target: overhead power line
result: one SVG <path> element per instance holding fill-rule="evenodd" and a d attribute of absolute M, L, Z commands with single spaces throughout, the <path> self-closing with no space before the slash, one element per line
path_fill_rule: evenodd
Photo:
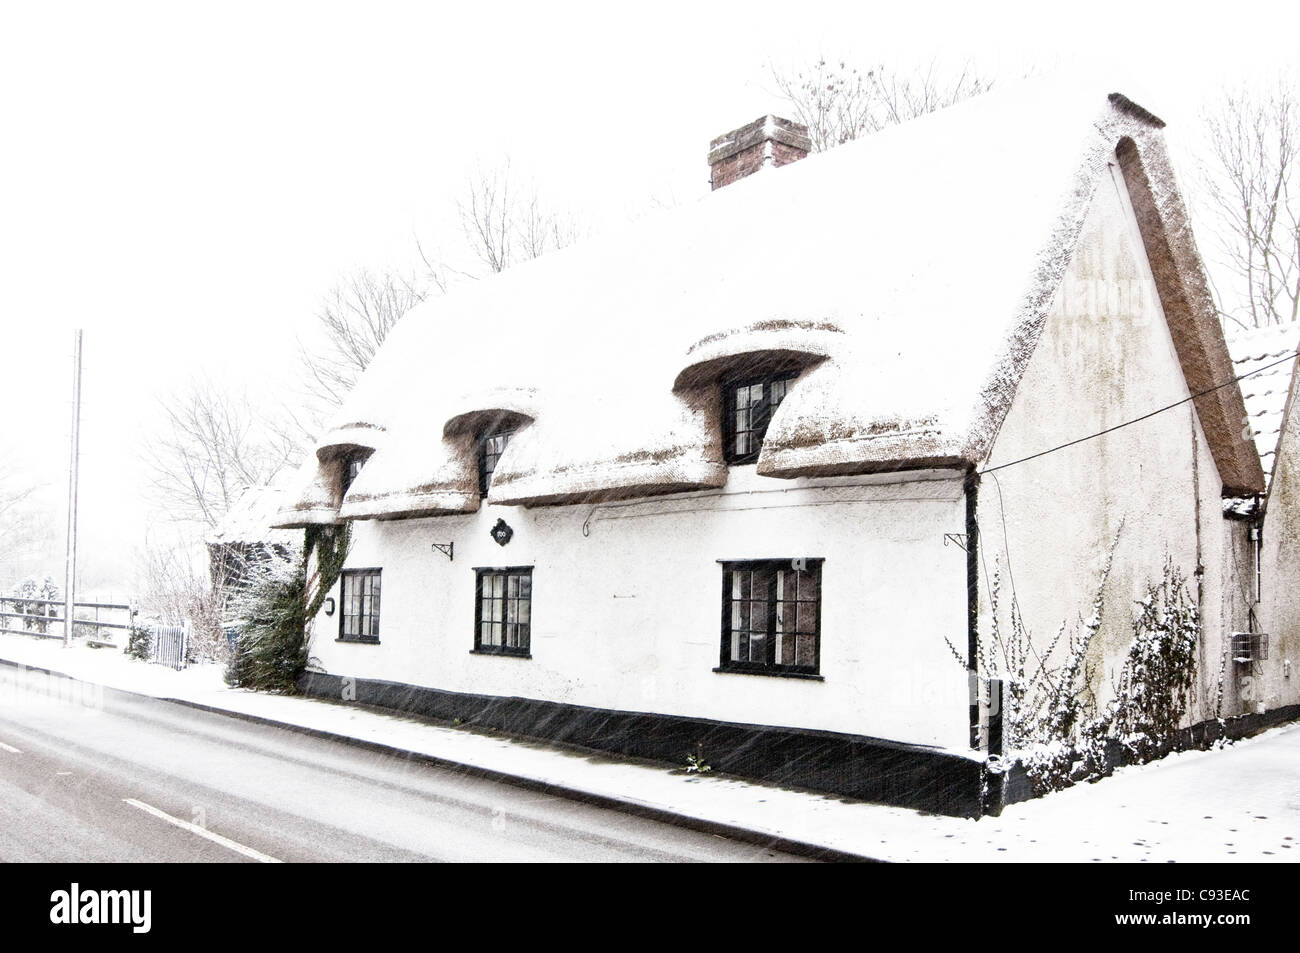
<path fill-rule="evenodd" d="M 1273 367 L 1296 359 L 1300 352 L 1291 352 L 1285 357 L 1215 385 L 1183 399 L 1152 411 L 1143 415 L 1105 429 L 1021 458 L 993 467 L 987 467 L 977 472 L 981 474 L 990 473 L 1020 464 L 1096 438 L 1149 419 L 1163 413 L 1176 408 Z"/>

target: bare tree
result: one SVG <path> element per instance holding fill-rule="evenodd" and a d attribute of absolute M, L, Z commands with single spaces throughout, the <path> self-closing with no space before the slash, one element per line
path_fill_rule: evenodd
<path fill-rule="evenodd" d="M 490 273 L 499 273 L 514 263 L 535 258 L 573 243 L 580 235 L 580 230 L 573 221 L 547 207 L 534 187 L 521 186 L 512 177 L 510 162 L 506 160 L 498 167 L 487 170 L 479 169 L 470 176 L 463 196 L 457 204 L 462 230 L 471 252 Z"/>
<path fill-rule="evenodd" d="M 224 641 L 221 622 L 222 589 L 214 583 L 198 556 L 198 550 L 181 535 L 169 542 L 158 538 L 157 533 L 150 533 L 138 563 L 140 575 L 138 582 L 140 606 L 148 618 L 167 625 L 178 625 L 188 621 L 193 625 L 189 654 L 191 658 L 209 660 L 220 656 Z"/>
<path fill-rule="evenodd" d="M 264 485 L 299 456 L 300 446 L 289 420 L 276 418 L 258 409 L 244 394 L 225 391 L 208 381 L 199 380 L 164 403 L 165 423 L 162 434 L 147 443 L 145 454 L 158 500 L 173 519 L 215 527 L 247 487 Z"/>
<path fill-rule="evenodd" d="M 310 345 L 299 342 L 300 358 L 306 371 L 311 397 L 330 405 L 337 405 L 352 388 L 360 374 L 368 365 L 390 330 L 405 313 L 426 298 L 426 289 L 414 280 L 391 272 L 375 273 L 362 268 L 333 287 L 326 296 L 317 313 L 317 341 Z M 431 280 L 438 281 L 430 264 Z"/>
<path fill-rule="evenodd" d="M 4 521 L 12 517 L 39 488 L 37 484 L 20 478 L 15 467 L 10 464 L 0 464 L 0 526 L 5 526 Z"/>
<path fill-rule="evenodd" d="M 309 343 L 299 342 L 299 354 L 306 374 L 308 394 L 318 408 L 338 406 L 353 387 L 399 318 L 433 292 L 445 293 L 452 282 L 500 272 L 517 262 L 528 260 L 575 242 L 582 232 L 571 218 L 546 206 L 534 187 L 519 185 L 508 160 L 493 168 L 476 170 L 468 179 L 455 207 L 462 253 L 449 259 L 440 249 L 431 252 L 417 237 L 415 245 L 426 272 L 421 277 L 360 269 L 332 288 L 318 310 L 314 337 Z M 464 267 L 450 263 L 470 259 Z"/>
<path fill-rule="evenodd" d="M 1202 168 L 1202 183 L 1219 227 L 1220 264 L 1236 279 L 1238 300 L 1220 315 L 1245 329 L 1296 321 L 1300 304 L 1300 190 L 1292 190 L 1293 173 L 1300 154 L 1300 116 L 1294 75 L 1280 75 L 1268 89 L 1254 91 L 1244 88 L 1224 92 L 1221 100 L 1203 114 L 1211 148 L 1211 161 Z"/>
<path fill-rule="evenodd" d="M 827 60 L 823 58 L 808 68 L 787 70 L 771 66 L 771 72 L 779 93 L 792 107 L 794 119 L 807 126 L 814 151 L 822 151 L 896 124 L 910 120 L 989 90 L 994 81 L 976 73 L 967 62 L 955 72 L 941 71 L 934 62 L 925 68 L 905 73 L 882 65 L 861 70 L 843 60 Z"/>
<path fill-rule="evenodd" d="M 23 476 L 14 465 L 0 463 L 0 583 L 27 570 L 27 561 L 48 547 L 51 531 L 51 515 L 35 496 L 42 487 L 34 481 Z"/>

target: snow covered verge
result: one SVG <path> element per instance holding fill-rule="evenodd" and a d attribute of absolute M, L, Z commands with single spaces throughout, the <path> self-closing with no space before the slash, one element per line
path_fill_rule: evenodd
<path fill-rule="evenodd" d="M 195 666 L 180 672 L 128 659 L 119 651 L 78 646 L 65 650 L 59 641 L 0 634 L 0 659 L 64 674 L 104 686 L 164 698 L 173 698 L 360 739 L 688 816 L 888 861 L 1139 862 L 1296 861 L 1300 855 L 1300 725 L 1283 726 L 1218 750 L 1181 752 L 1149 764 L 1120 769 L 1110 778 L 1007 807 L 1001 816 L 974 820 L 933 815 L 749 783 L 712 774 L 691 775 L 641 763 L 545 747 L 317 699 L 260 694 L 225 687 L 219 665 Z M 0 731 L 6 705 L 29 703 L 15 691 L 12 667 L 0 665 Z"/>

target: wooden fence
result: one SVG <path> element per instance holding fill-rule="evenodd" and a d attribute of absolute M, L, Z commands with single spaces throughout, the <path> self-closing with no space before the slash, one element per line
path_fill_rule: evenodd
<path fill-rule="evenodd" d="M 65 633 L 63 614 L 66 605 L 63 601 L 14 596 L 0 596 L 0 633 L 64 639 Z M 72 637 L 84 638 L 87 644 L 115 647 L 124 642 L 125 638 L 115 641 L 115 634 L 120 631 L 130 632 L 136 612 L 128 603 L 75 602 Z M 83 618 L 79 616 L 93 613 L 93 617 Z M 77 610 L 89 610 L 82 613 Z"/>

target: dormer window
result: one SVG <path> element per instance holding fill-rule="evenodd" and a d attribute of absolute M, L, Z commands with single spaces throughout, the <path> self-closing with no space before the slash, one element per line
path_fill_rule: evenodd
<path fill-rule="evenodd" d="M 370 452 L 355 452 L 346 457 L 343 462 L 342 483 L 342 494 L 346 495 L 348 491 L 370 456 Z"/>
<path fill-rule="evenodd" d="M 511 429 L 499 429 L 483 435 L 479 438 L 478 460 L 479 464 L 479 485 L 481 497 L 486 497 L 490 486 L 493 472 L 510 439 L 515 431 Z"/>
<path fill-rule="evenodd" d="M 723 427 L 725 460 L 731 464 L 743 464 L 756 462 L 773 413 L 786 395 L 789 384 L 797 375 L 793 371 L 776 374 L 734 380 L 724 383 L 724 416 Z"/>

